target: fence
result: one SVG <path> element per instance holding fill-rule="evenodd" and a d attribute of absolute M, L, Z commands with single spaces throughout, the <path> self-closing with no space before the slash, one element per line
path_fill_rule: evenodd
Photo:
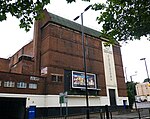
<path fill-rule="evenodd" d="M 113 112 L 111 111 L 106 112 L 105 110 L 105 112 L 101 112 L 101 110 L 98 112 L 96 112 L 90 113 L 90 119 L 150 119 L 150 116 L 149 109 L 141 109 L 135 110 L 127 109 L 123 110 L 124 109 Z M 85 114 L 81 115 L 83 114 L 77 114 L 79 115 L 75 115 L 61 116 L 46 117 L 36 118 L 39 119 L 86 119 L 86 115 Z"/>

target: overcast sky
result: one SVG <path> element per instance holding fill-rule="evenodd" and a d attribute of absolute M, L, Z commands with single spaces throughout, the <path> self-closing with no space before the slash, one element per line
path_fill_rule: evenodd
<path fill-rule="evenodd" d="M 127 78 L 126 79 L 130 81 L 130 76 L 132 76 L 133 80 L 133 81 L 142 82 L 147 76 L 145 64 L 145 62 L 140 60 L 142 58 L 146 58 L 146 61 L 149 72 L 150 72 L 150 52 L 149 54 L 150 48 L 150 41 L 147 41 L 146 38 L 142 38 L 142 40 L 138 41 L 132 41 L 127 44 L 123 43 L 120 44 L 122 45 L 121 49 L 123 61 L 124 69 L 126 69 Z M 29 33 L 27 33 L 22 29 L 19 28 L 19 22 L 20 21 L 15 18 L 11 17 L 11 15 L 9 15 L 7 21 L 0 22 L 0 57 L 3 58 L 7 58 L 11 56 L 23 46 L 32 40 L 33 36 L 33 26 Z M 48 11 L 55 14 L 70 20 L 72 20 L 82 12 L 87 6 L 91 4 L 91 3 L 79 1 L 75 3 L 67 4 L 65 0 L 51 0 L 51 4 L 46 7 Z M 101 26 L 97 24 L 96 19 L 96 18 L 99 14 L 99 12 L 91 11 L 93 10 L 88 10 L 88 11 L 84 13 L 84 25 L 91 28 L 98 30 L 100 30 Z M 92 3 L 99 2 L 101 0 L 92 0 Z M 80 19 L 75 22 L 81 23 Z M 131 75 L 136 75 L 137 76 L 133 76 Z"/>

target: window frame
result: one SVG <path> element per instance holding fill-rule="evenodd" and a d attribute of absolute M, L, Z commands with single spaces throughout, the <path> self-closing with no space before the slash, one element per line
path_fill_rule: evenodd
<path fill-rule="evenodd" d="M 63 75 L 61 74 L 53 74 L 52 72 L 51 77 L 51 82 L 58 83 L 62 83 L 63 81 Z"/>

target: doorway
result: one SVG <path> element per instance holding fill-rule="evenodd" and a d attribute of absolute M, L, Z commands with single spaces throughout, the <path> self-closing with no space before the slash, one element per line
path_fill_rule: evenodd
<path fill-rule="evenodd" d="M 23 119 L 25 118 L 26 104 L 26 98 L 10 98 L 0 97 L 0 118 L 5 119 Z"/>
<path fill-rule="evenodd" d="M 116 98 L 115 89 L 109 89 L 109 93 L 110 103 L 111 106 L 115 106 L 116 104 Z"/>

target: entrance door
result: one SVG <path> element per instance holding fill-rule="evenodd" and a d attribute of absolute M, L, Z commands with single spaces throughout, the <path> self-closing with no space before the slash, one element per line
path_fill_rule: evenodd
<path fill-rule="evenodd" d="M 109 92 L 110 104 L 112 106 L 116 105 L 116 100 L 115 89 L 109 89 Z"/>
<path fill-rule="evenodd" d="M 0 97 L 0 119 L 23 119 L 25 118 L 26 104 L 26 98 L 10 98 Z"/>

